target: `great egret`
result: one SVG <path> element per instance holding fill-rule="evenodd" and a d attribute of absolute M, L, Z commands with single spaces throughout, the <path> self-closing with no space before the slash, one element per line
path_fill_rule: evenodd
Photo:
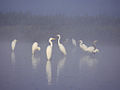
<path fill-rule="evenodd" d="M 39 47 L 37 42 L 34 42 L 32 46 L 32 54 L 33 56 L 36 50 L 40 51 L 40 47 Z"/>
<path fill-rule="evenodd" d="M 63 44 L 60 43 L 60 40 L 61 38 L 59 34 L 57 35 L 58 39 L 58 45 L 61 52 L 65 55 L 67 55 L 65 47 L 64 48 Z"/>
<path fill-rule="evenodd" d="M 94 53 L 94 54 L 100 51 L 99 50 L 98 48 L 97 50 L 95 43 L 97 42 L 94 42 L 94 46 L 90 46 L 88 47 L 87 45 L 83 44 L 83 42 L 84 41 L 80 40 L 80 48 L 85 51 L 87 52 Z"/>
<path fill-rule="evenodd" d="M 72 43 L 75 47 L 76 45 L 76 40 L 72 38 Z"/>
<path fill-rule="evenodd" d="M 48 45 L 46 51 L 47 59 L 50 60 L 52 55 L 52 49 L 53 45 L 52 40 L 55 40 L 55 38 L 49 38 L 49 41 L 50 45 Z"/>
<path fill-rule="evenodd" d="M 19 40 L 14 39 L 11 44 L 12 50 L 13 51 L 14 51 L 16 44 L 16 42 Z"/>
<path fill-rule="evenodd" d="M 83 44 L 83 42 L 84 41 L 80 40 L 80 48 L 85 51 L 87 51 L 87 47 L 88 49 L 87 45 Z"/>

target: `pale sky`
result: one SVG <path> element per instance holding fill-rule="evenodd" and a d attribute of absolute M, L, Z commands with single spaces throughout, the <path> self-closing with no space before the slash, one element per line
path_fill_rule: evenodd
<path fill-rule="evenodd" d="M 27 12 L 31 12 L 36 14 L 51 15 L 59 14 L 68 15 L 73 15 L 77 16 L 82 15 L 95 15 L 102 14 L 109 15 L 120 16 L 120 0 L 0 0 L 0 11 L 5 12 L 11 11 L 15 11 L 20 12 L 20 11 Z"/>

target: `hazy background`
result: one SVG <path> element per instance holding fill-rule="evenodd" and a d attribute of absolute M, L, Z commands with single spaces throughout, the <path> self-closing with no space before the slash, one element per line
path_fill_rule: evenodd
<path fill-rule="evenodd" d="M 0 0 L 0 90 L 120 90 L 120 29 L 120 0 Z M 61 42 L 65 47 L 68 54 L 65 56 L 60 52 L 57 43 L 57 38 L 53 43 L 52 57 L 50 61 L 47 60 L 46 55 L 46 48 L 48 45 L 48 37 L 56 37 L 58 33 L 62 35 Z M 94 55 L 90 53 L 84 52 L 79 46 L 78 40 L 82 39 L 84 43 L 90 46 L 94 40 L 98 40 L 96 47 L 101 51 Z M 36 40 L 39 44 L 41 50 L 35 52 L 35 56 L 32 55 L 31 49 L 32 45 Z M 16 38 L 18 41 L 15 48 L 15 52 L 11 52 L 11 41 Z M 72 45 L 72 37 L 77 41 L 77 46 Z"/>
<path fill-rule="evenodd" d="M 119 40 L 120 42 L 120 10 L 119 12 L 120 5 L 120 1 L 118 0 L 0 0 L 0 37 L 1 41 L 8 40 L 12 40 L 15 38 L 21 41 L 26 41 L 24 42 L 31 41 L 41 41 L 46 40 L 49 38 L 48 37 L 56 35 L 58 33 L 62 34 L 63 38 L 63 39 L 67 38 L 71 39 L 72 37 L 76 39 L 77 40 L 82 39 L 88 41 L 86 40 L 90 40 L 92 41 L 96 39 L 99 40 L 100 44 L 110 43 L 109 44 L 109 45 L 113 44 L 118 45 L 120 45 Z"/>
<path fill-rule="evenodd" d="M 61 14 L 69 16 L 78 16 L 91 15 L 95 16 L 96 15 L 102 15 L 100 14 L 104 15 L 115 16 L 119 16 L 120 14 L 119 7 L 120 9 L 120 1 L 118 0 L 0 0 L 0 11 L 7 12 L 15 11 L 18 12 L 22 11 L 23 12 L 32 12 L 34 14 L 48 15 L 52 15 Z"/>

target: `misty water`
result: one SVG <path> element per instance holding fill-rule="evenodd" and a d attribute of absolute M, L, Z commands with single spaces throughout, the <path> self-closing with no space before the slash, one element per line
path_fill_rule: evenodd
<path fill-rule="evenodd" d="M 32 56 L 31 47 L 32 47 L 32 43 L 28 42 L 24 42 L 18 41 L 16 45 L 15 52 L 11 52 L 11 41 L 1 42 L 0 43 L 0 90 L 119 90 L 120 88 L 120 69 L 119 71 L 120 65 L 120 47 L 116 45 L 108 46 L 110 45 L 101 45 L 97 44 L 97 48 L 101 51 L 100 52 L 95 54 L 95 55 L 88 53 L 85 52 L 81 50 L 78 42 L 76 48 L 72 43 L 70 38 L 68 42 L 63 42 L 64 45 L 67 51 L 67 56 L 64 56 L 59 50 L 56 41 L 53 41 L 53 48 L 52 59 L 48 62 L 46 58 L 46 53 L 45 51 L 48 44 L 48 42 L 38 42 L 40 47 L 41 47 L 41 50 L 35 52 L 35 56 Z"/>
<path fill-rule="evenodd" d="M 89 16 L 68 17 L 62 16 L 39 16 L 26 14 L 22 13 L 0 13 L 0 90 L 120 90 L 120 32 L 120 17 L 113 17 L 95 16 L 97 17 Z M 61 34 L 61 43 L 65 46 L 67 53 L 66 57 L 60 52 L 57 43 L 57 38 L 53 43 L 53 49 L 51 61 L 47 61 L 46 54 L 46 48 L 49 44 L 48 39 L 52 37 L 56 38 L 57 33 Z M 79 41 L 80 39 L 84 41 L 84 43 L 90 46 L 94 40 L 98 40 L 96 46 L 100 51 L 99 53 L 93 54 L 82 51 L 79 46 Z M 32 43 L 37 41 L 41 49 L 40 51 L 36 51 L 34 56 L 32 56 Z M 15 48 L 15 52 L 11 52 L 11 41 L 16 38 L 18 41 Z M 77 46 L 72 45 L 72 37 L 77 41 Z"/>

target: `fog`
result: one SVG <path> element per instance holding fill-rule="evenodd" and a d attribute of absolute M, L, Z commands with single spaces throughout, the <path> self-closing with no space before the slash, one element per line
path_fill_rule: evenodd
<path fill-rule="evenodd" d="M 120 26 L 120 19 L 119 17 L 101 16 L 80 16 L 68 17 L 63 15 L 47 16 L 33 15 L 29 13 L 18 13 L 13 12 L 9 13 L 0 13 L 0 40 L 3 41 L 10 41 L 16 38 L 17 39 L 22 42 L 35 42 L 33 41 L 43 42 L 43 41 L 47 42 L 49 37 L 56 36 L 58 33 L 62 35 L 63 42 L 66 39 L 70 39 L 75 38 L 77 41 L 81 39 L 86 41 L 87 42 L 97 40 L 99 41 L 99 44 L 120 45 L 119 40 L 120 42 L 120 30 L 119 32 Z"/>
<path fill-rule="evenodd" d="M 66 14 L 65 13 L 67 9 L 63 10 L 63 14 L 55 12 L 56 13 L 45 11 L 45 13 L 41 12 L 38 14 L 33 14 L 34 10 L 30 13 L 25 11 L 19 11 L 18 7 L 16 7 L 16 10 L 11 10 L 6 11 L 3 4 L 0 15 L 0 90 L 59 90 L 120 90 L 119 82 L 120 84 L 120 59 L 119 61 L 120 55 L 120 20 L 119 13 L 115 13 L 118 10 L 114 11 L 116 9 L 116 8 L 111 9 L 111 12 L 102 14 L 97 14 L 93 11 L 88 14 L 82 13 L 82 15 L 77 14 L 71 15 L 67 15 L 74 12 L 71 11 Z M 81 49 L 79 45 L 79 40 L 83 40 L 84 44 L 88 46 L 93 45 L 93 41 L 97 39 L 96 47 L 101 51 L 95 54 L 86 52 Z M 51 36 L 57 39 L 53 43 L 53 48 L 52 57 L 50 61 L 47 60 L 46 53 L 46 49 L 49 44 L 48 40 Z M 64 56 L 59 50 L 57 42 L 58 38 L 56 37 L 57 33 L 61 35 L 61 42 L 65 47 L 68 55 Z M 33 42 L 38 42 L 39 46 L 40 46 L 41 50 L 35 52 L 35 56 L 32 55 L 32 46 Z M 15 39 L 19 40 L 16 44 L 15 50 L 13 53 L 11 50 L 11 42 Z M 76 46 L 72 44 L 73 38 L 76 42 Z M 110 15 L 108 14 L 114 12 L 114 15 Z M 109 2 L 107 7 L 111 7 Z M 103 8 L 106 7 L 104 2 Z M 23 9 L 26 9 L 24 4 Z M 110 9 L 106 9 L 104 12 Z M 74 7 L 73 11 L 76 9 Z M 62 6 L 58 6 L 58 8 Z M 12 5 L 12 3 L 9 4 Z M 72 6 L 72 1 L 71 4 Z M 83 11 L 84 13 L 84 8 Z"/>
<path fill-rule="evenodd" d="M 39 43 L 40 48 L 41 46 L 41 50 L 35 52 L 35 56 L 32 55 L 31 46 L 32 48 L 32 43 L 21 42 L 17 42 L 15 50 L 14 54 L 11 50 L 10 42 L 0 42 L 0 58 L 1 56 L 0 63 L 0 89 L 3 90 L 27 90 L 25 89 L 34 90 L 40 89 L 45 90 L 62 90 L 81 90 L 79 89 L 86 90 L 112 90 L 116 90 L 120 89 L 119 82 L 120 84 L 120 72 L 119 68 L 120 60 L 119 61 L 120 56 L 119 55 L 120 51 L 120 47 L 116 46 L 109 46 L 99 45 L 98 43 L 97 47 L 100 51 L 101 52 L 95 54 L 84 52 L 78 45 L 75 47 L 70 41 L 66 43 L 63 43 L 66 49 L 67 53 L 66 57 L 60 52 L 57 44 L 54 40 L 53 44 L 53 48 L 52 57 L 50 61 L 48 61 L 46 55 L 45 51 L 48 44 L 48 43 L 40 42 Z"/>

